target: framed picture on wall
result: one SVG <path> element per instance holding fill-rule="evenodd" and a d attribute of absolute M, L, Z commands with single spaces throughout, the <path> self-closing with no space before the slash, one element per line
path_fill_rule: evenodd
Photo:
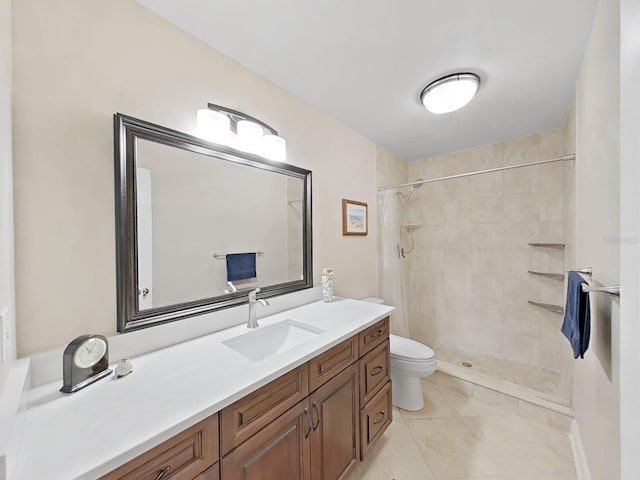
<path fill-rule="evenodd" d="M 342 199 L 342 223 L 343 235 L 357 235 L 366 236 L 368 233 L 368 207 L 366 203 L 356 201 L 352 200 Z"/>

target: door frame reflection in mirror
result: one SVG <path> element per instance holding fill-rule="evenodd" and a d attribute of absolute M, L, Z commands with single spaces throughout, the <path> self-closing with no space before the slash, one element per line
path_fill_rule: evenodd
<path fill-rule="evenodd" d="M 114 119 L 116 244 L 117 312 L 117 328 L 119 332 L 126 332 L 187 318 L 247 303 L 247 292 L 243 290 L 186 302 L 141 310 L 139 306 L 138 283 L 138 265 L 136 219 L 137 211 L 136 182 L 136 140 L 141 139 L 185 150 L 241 165 L 265 170 L 299 179 L 303 182 L 302 213 L 302 277 L 298 280 L 261 286 L 260 298 L 267 298 L 313 287 L 312 262 L 312 246 L 311 171 L 285 163 L 273 161 L 223 145 L 215 144 L 194 136 L 122 114 L 116 112 Z"/>

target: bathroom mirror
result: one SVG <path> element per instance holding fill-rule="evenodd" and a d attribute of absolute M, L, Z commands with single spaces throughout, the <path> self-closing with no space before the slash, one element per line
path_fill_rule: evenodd
<path fill-rule="evenodd" d="M 311 171 L 270 160 L 117 113 L 114 117 L 115 130 L 116 231 L 118 331 L 123 332 L 181 319 L 244 303 L 250 290 L 260 286 L 260 299 L 312 287 L 311 206 Z"/>

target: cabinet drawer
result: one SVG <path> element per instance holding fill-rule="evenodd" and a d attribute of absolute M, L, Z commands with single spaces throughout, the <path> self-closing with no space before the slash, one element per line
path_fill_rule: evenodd
<path fill-rule="evenodd" d="M 310 377 L 310 392 L 314 391 L 344 369 L 353 363 L 358 359 L 358 340 L 356 336 L 352 337 L 309 361 Z"/>
<path fill-rule="evenodd" d="M 362 356 L 386 340 L 389 335 L 389 317 L 387 317 L 368 328 L 360 333 L 358 337 L 359 345 L 359 356 Z"/>
<path fill-rule="evenodd" d="M 218 413 L 182 432 L 169 440 L 143 454 L 135 459 L 103 477 L 102 480 L 156 480 L 163 471 L 167 472 L 161 478 L 165 480 L 192 480 L 218 460 Z M 216 477 L 203 477 L 203 479 L 208 480 Z"/>
<path fill-rule="evenodd" d="M 282 376 L 254 392 L 223 409 L 221 413 L 221 455 L 224 455 L 253 435 L 307 396 L 309 384 L 308 365 L 305 364 Z"/>
<path fill-rule="evenodd" d="M 360 405 L 365 405 L 390 379 L 390 359 L 389 340 L 387 340 L 366 354 L 360 360 Z"/>
<path fill-rule="evenodd" d="M 245 442 L 223 457 L 221 464 L 221 477 L 225 480 L 304 480 L 310 478 L 309 461 L 309 436 L 312 428 L 307 399 L 287 411 Z"/>
<path fill-rule="evenodd" d="M 361 411 L 360 419 L 361 427 L 361 459 L 363 460 L 371 447 L 376 443 L 390 424 L 392 420 L 391 389 L 391 382 L 388 382 L 371 400 Z"/>
<path fill-rule="evenodd" d="M 217 463 L 211 467 L 197 477 L 196 480 L 220 480 L 220 467 L 219 463 Z"/>

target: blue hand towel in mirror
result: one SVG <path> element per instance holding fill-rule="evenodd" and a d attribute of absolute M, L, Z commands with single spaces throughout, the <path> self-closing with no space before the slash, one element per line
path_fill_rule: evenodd
<path fill-rule="evenodd" d="M 578 272 L 569 272 L 567 288 L 567 296 L 563 322 L 561 331 L 569 341 L 573 350 L 574 358 L 584 358 L 584 354 L 587 350 L 589 345 L 590 331 L 590 313 L 589 294 L 582 291 L 582 285 L 587 283 Z"/>
<path fill-rule="evenodd" d="M 256 277 L 256 252 L 252 253 L 226 254 L 227 274 L 227 281 L 234 281 L 248 279 Z"/>

